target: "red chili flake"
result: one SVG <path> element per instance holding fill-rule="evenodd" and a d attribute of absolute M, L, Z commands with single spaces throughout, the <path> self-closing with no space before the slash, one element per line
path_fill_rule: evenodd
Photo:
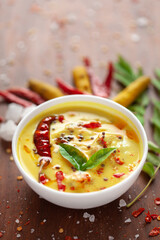
<path fill-rule="evenodd" d="M 92 129 L 101 127 L 101 123 L 97 122 L 91 122 L 87 124 L 83 124 L 82 126 L 86 128 L 92 128 Z"/>
<path fill-rule="evenodd" d="M 159 235 L 160 231 L 160 229 L 157 227 L 154 228 L 150 231 L 149 236 L 152 236 L 150 237 L 155 236 Z"/>
<path fill-rule="evenodd" d="M 146 214 L 145 221 L 146 223 L 150 223 L 152 219 L 152 218 L 149 211 L 147 211 L 149 212 L 144 214 Z"/>
<path fill-rule="evenodd" d="M 72 237 L 68 236 L 67 237 L 66 235 L 65 240 L 74 240 Z M 76 239 L 79 240 L 81 239 Z"/>
<path fill-rule="evenodd" d="M 30 222 L 30 220 L 29 220 L 23 225 L 25 226 L 29 224 Z"/>
<path fill-rule="evenodd" d="M 102 148 L 107 148 L 107 144 L 105 140 L 104 140 L 102 136 L 100 139 L 99 137 L 99 143 L 104 147 Z"/>
<path fill-rule="evenodd" d="M 62 171 L 58 171 L 57 173 L 56 171 L 56 177 L 58 186 L 58 190 L 61 191 L 65 191 L 66 186 L 62 184 L 62 182 L 64 179 L 64 175 Z"/>
<path fill-rule="evenodd" d="M 115 160 L 117 164 L 122 165 L 125 163 L 119 159 L 121 158 L 117 157 L 116 156 Z"/>
<path fill-rule="evenodd" d="M 156 214 L 152 214 L 150 215 L 153 220 L 157 219 L 158 215 Z"/>
<path fill-rule="evenodd" d="M 4 236 L 3 235 L 0 231 L 0 238 Z"/>
<path fill-rule="evenodd" d="M 44 174 L 40 174 L 39 179 L 40 183 L 45 184 L 50 180 L 45 176 L 47 175 Z"/>
<path fill-rule="evenodd" d="M 112 175 L 115 176 L 113 177 L 119 178 L 123 176 L 124 175 L 126 174 L 124 173 L 117 173 Z"/>
<path fill-rule="evenodd" d="M 142 212 L 146 209 L 142 208 L 139 208 L 139 209 L 133 212 L 132 213 L 132 217 L 133 215 L 136 219 L 141 213 L 144 213 Z"/>
<path fill-rule="evenodd" d="M 20 191 L 18 188 L 17 190 L 18 194 Z"/>
<path fill-rule="evenodd" d="M 64 117 L 63 115 L 59 115 L 58 118 L 59 122 L 63 123 Z"/>
<path fill-rule="evenodd" d="M 9 209 L 10 207 L 11 206 L 6 206 L 6 209 Z"/>
<path fill-rule="evenodd" d="M 160 198 L 156 198 L 154 201 L 154 202 L 156 205 L 160 205 Z"/>
<path fill-rule="evenodd" d="M 69 188 L 72 190 L 75 190 L 75 187 L 73 186 Z"/>
<path fill-rule="evenodd" d="M 96 170 L 97 174 L 99 174 L 99 175 L 103 173 L 104 169 L 105 168 L 98 168 L 100 169 Z"/>

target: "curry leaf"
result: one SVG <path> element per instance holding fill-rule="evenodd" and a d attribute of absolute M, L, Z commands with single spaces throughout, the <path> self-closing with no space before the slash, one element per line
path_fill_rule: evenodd
<path fill-rule="evenodd" d="M 82 152 L 76 148 L 70 145 L 66 144 L 60 144 L 59 146 L 60 150 L 60 154 L 66 159 L 78 170 L 80 170 L 82 165 L 87 162 L 87 159 L 83 152 Z"/>
<path fill-rule="evenodd" d="M 159 79 L 160 77 L 160 69 L 156 68 L 158 69 L 155 69 L 155 73 Z"/>
<path fill-rule="evenodd" d="M 155 127 L 154 130 L 154 135 L 153 136 L 155 141 L 159 146 L 160 144 L 160 129 L 157 127 Z"/>
<path fill-rule="evenodd" d="M 156 153 L 160 153 L 160 147 L 157 146 L 157 145 L 150 141 L 148 141 L 148 146 L 150 151 L 151 150 Z"/>
<path fill-rule="evenodd" d="M 153 116 L 151 120 L 152 124 L 154 125 L 158 128 L 160 128 L 160 112 L 155 106 Z"/>
<path fill-rule="evenodd" d="M 134 76 L 134 75 L 131 65 L 130 66 L 129 62 L 127 62 L 120 54 L 118 58 L 119 63 L 130 75 Z"/>
<path fill-rule="evenodd" d="M 143 167 L 143 171 L 149 175 L 151 178 L 153 176 L 155 172 L 153 164 L 149 162 L 146 162 Z"/>
<path fill-rule="evenodd" d="M 160 163 L 160 159 L 156 154 L 149 152 L 148 151 L 147 160 L 147 161 L 151 163 L 156 166 L 158 166 Z"/>
<path fill-rule="evenodd" d="M 101 149 L 91 156 L 89 160 L 83 165 L 82 170 L 91 169 L 97 166 L 105 160 L 112 152 L 116 150 L 116 148 L 103 148 L 105 149 Z"/>
<path fill-rule="evenodd" d="M 90 157 L 90 158 L 87 162 L 87 159 L 83 152 L 72 146 L 67 144 L 59 144 L 60 154 L 66 159 L 78 170 L 85 171 L 86 169 L 90 169 L 95 167 L 97 166 L 107 158 L 112 152 L 116 150 L 116 148 L 108 148 L 102 149 L 98 151 Z"/>
<path fill-rule="evenodd" d="M 136 99 L 136 103 L 137 103 L 142 106 L 145 107 L 147 107 L 149 103 L 149 99 L 148 92 L 147 90 L 145 91 Z"/>
<path fill-rule="evenodd" d="M 152 79 L 152 83 L 155 88 L 159 91 L 160 91 L 160 80 L 156 79 Z"/>
<path fill-rule="evenodd" d="M 138 113 L 142 115 L 144 115 L 145 111 L 144 107 L 143 107 L 139 105 L 134 104 L 130 106 L 129 105 L 129 110 L 131 110 L 133 112 Z"/>

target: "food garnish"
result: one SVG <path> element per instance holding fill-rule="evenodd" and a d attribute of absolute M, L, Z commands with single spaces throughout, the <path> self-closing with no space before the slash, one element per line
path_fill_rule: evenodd
<path fill-rule="evenodd" d="M 79 149 L 67 144 L 61 144 L 59 145 L 60 149 L 60 154 L 66 159 L 78 170 L 84 171 L 88 169 L 92 169 L 92 168 L 96 167 L 104 161 L 110 154 L 116 150 L 116 148 L 109 148 L 101 149 L 95 153 L 87 160 L 87 159 L 83 152 L 79 150 Z"/>

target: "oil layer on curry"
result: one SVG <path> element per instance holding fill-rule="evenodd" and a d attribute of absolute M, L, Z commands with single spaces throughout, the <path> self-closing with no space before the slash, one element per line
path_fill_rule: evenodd
<path fill-rule="evenodd" d="M 22 131 L 18 139 L 17 150 L 20 162 L 23 168 L 35 179 L 46 186 L 54 189 L 60 191 L 76 193 L 90 192 L 102 190 L 117 184 L 131 174 L 140 162 L 142 155 L 142 145 L 140 136 L 134 125 L 120 113 L 114 110 L 97 104 L 94 106 L 89 103 L 80 103 L 62 104 L 57 107 L 55 106 L 41 113 L 32 119 L 25 127 Z M 79 152 L 88 160 L 95 154 L 102 149 L 111 149 L 110 154 L 98 164 L 92 168 L 83 170 L 77 168 L 65 157 L 59 149 L 67 145 L 72 146 Z M 71 152 L 70 156 L 74 162 L 74 157 Z M 79 156 L 80 161 L 81 154 Z"/>

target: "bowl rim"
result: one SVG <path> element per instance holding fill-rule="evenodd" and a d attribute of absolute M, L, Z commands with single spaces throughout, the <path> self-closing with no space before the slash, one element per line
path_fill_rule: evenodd
<path fill-rule="evenodd" d="M 132 178 L 136 177 L 137 173 L 141 170 L 145 162 L 147 156 L 148 148 L 148 142 L 146 133 L 142 125 L 138 119 L 133 113 L 123 106 L 117 103 L 112 100 L 103 98 L 102 97 L 87 95 L 80 95 L 76 94 L 74 95 L 64 96 L 49 100 L 39 105 L 25 116 L 19 123 L 14 134 L 12 141 L 12 151 L 15 162 L 19 170 L 25 178 L 29 178 L 30 181 L 35 185 L 42 190 L 51 192 L 51 193 L 59 195 L 64 197 L 64 195 L 70 197 L 75 198 L 92 197 L 98 194 L 99 195 L 106 194 L 119 188 L 120 187 Z M 70 102 L 77 98 L 77 97 L 80 98 L 75 101 L 79 101 L 92 102 L 96 102 L 102 105 L 104 105 L 103 104 L 120 112 L 124 115 L 126 115 L 130 120 L 136 127 L 141 137 L 143 149 L 142 156 L 142 158 L 136 169 L 128 176 L 120 182 L 103 190 L 99 191 L 80 193 L 74 193 L 58 191 L 39 183 L 30 174 L 25 171 L 20 162 L 17 155 L 17 144 L 18 138 L 22 130 L 28 123 L 32 119 L 43 111 L 51 107 L 53 102 L 54 103 L 58 101 L 59 102 L 53 105 L 53 106 L 57 105 L 61 103 Z M 38 113 L 32 116 L 32 114 L 36 111 L 38 111 Z M 112 105 L 114 106 L 110 106 L 110 104 Z M 107 104 L 108 102 L 109 106 Z"/>

